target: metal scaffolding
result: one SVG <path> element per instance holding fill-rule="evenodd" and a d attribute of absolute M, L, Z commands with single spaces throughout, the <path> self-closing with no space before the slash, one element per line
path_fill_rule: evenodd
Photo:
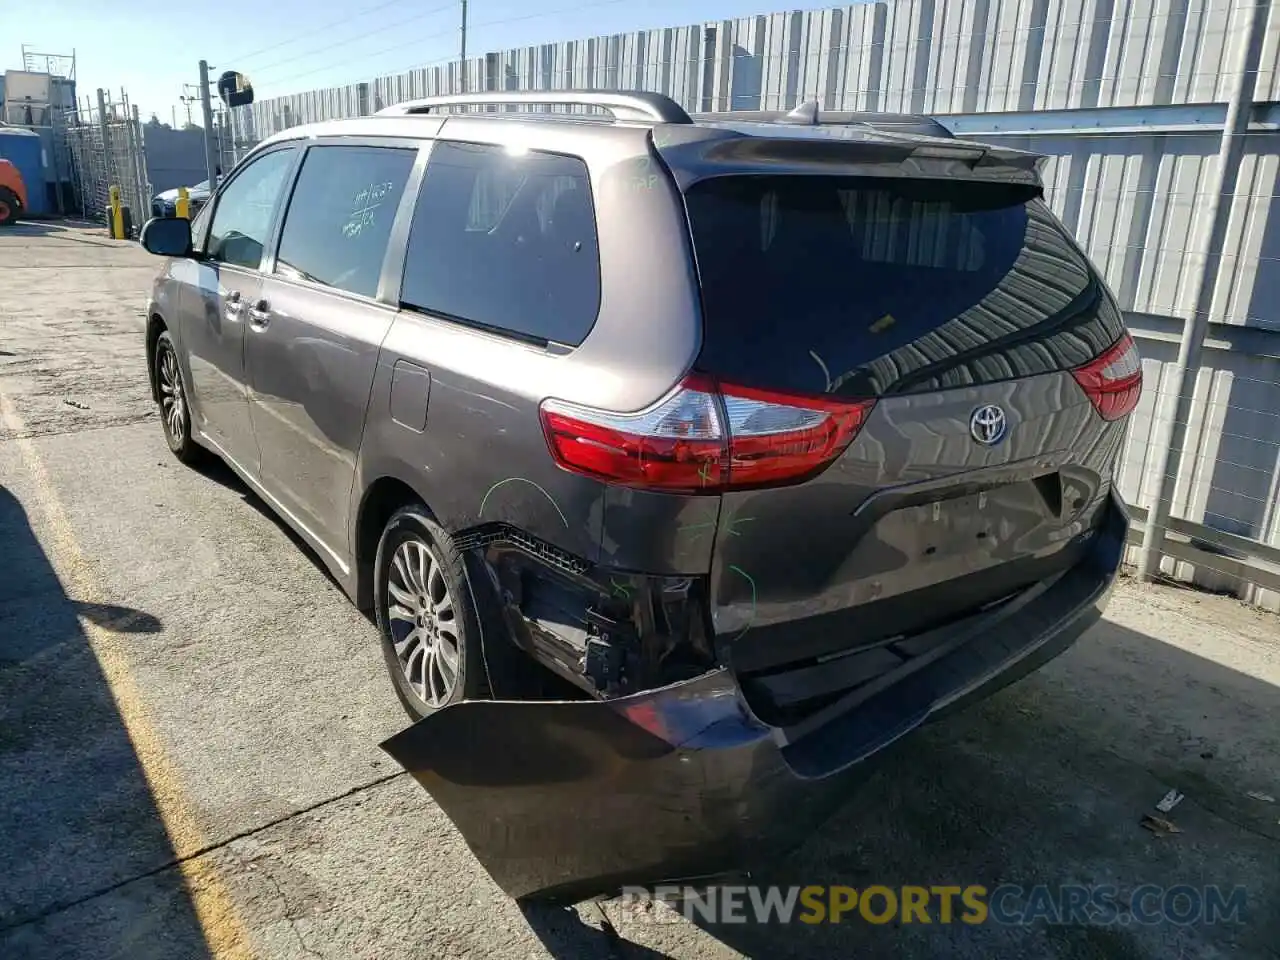
<path fill-rule="evenodd" d="M 147 176 L 142 130 L 136 107 L 130 104 L 123 90 L 118 102 L 108 101 L 106 92 L 98 88 L 96 106 L 88 97 L 66 129 L 80 207 L 85 218 L 105 221 L 112 186 L 119 186 L 122 204 L 129 207 L 135 230 L 148 216 L 151 191 Z"/>

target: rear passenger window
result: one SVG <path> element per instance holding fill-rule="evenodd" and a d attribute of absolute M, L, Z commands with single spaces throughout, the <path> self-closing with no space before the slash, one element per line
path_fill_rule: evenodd
<path fill-rule="evenodd" d="M 580 159 L 535 152 L 515 154 L 501 147 L 438 142 L 432 151 L 411 229 L 402 295 L 404 305 L 538 341 L 580 345 L 593 325 L 599 308 L 600 284 L 596 226 L 587 168 Z"/>
<path fill-rule="evenodd" d="M 286 214 L 277 257 L 276 273 L 371 297 L 376 293 L 392 225 L 416 156 L 416 150 L 362 146 L 317 146 L 308 150 Z"/>

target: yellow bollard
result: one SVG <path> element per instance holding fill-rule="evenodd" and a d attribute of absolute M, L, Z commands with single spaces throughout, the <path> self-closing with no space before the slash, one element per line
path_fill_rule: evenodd
<path fill-rule="evenodd" d="M 114 239 L 125 239 L 120 193 L 120 188 L 116 186 L 109 186 L 109 236 Z"/>
<path fill-rule="evenodd" d="M 178 199 L 175 204 L 175 213 L 176 217 L 184 219 L 190 219 L 190 209 L 189 192 L 186 187 L 178 187 Z"/>

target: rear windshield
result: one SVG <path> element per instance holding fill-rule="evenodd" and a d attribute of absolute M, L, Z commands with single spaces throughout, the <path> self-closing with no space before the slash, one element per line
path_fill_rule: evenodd
<path fill-rule="evenodd" d="M 704 347 L 698 366 L 735 383 L 780 390 L 864 397 L 988 383 L 1073 367 L 1087 361 L 1117 339 L 1124 328 L 1117 309 L 1093 270 L 1039 199 L 1023 186 L 947 181 L 791 176 L 721 176 L 694 185 L 685 195 L 704 305 Z"/>

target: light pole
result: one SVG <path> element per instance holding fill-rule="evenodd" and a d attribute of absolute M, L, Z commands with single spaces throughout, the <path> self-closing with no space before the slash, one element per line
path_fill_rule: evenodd
<path fill-rule="evenodd" d="M 467 37 L 468 15 L 468 0 L 461 0 L 461 19 L 460 78 L 460 92 L 467 93 Z"/>
<path fill-rule="evenodd" d="M 200 60 L 199 65 L 199 92 L 204 132 L 204 142 L 208 180 L 211 191 L 217 184 L 217 164 L 215 153 L 211 102 L 209 90 L 209 66 L 206 60 Z"/>

